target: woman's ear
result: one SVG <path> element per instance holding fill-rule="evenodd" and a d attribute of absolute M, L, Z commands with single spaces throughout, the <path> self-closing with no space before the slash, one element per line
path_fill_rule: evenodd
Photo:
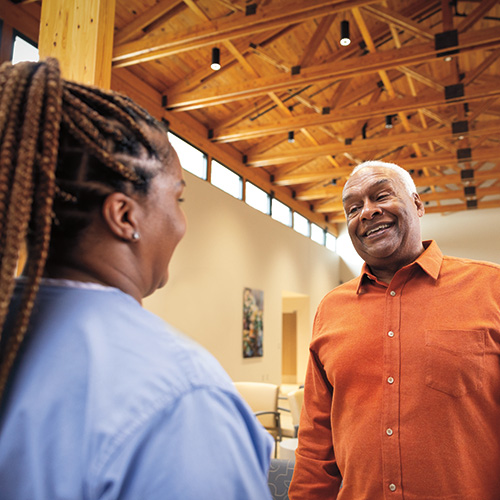
<path fill-rule="evenodd" d="M 126 241 L 134 241 L 137 239 L 134 235 L 138 235 L 138 225 L 140 206 L 137 201 L 123 193 L 119 192 L 115 192 L 107 196 L 102 206 L 102 215 L 105 222 L 112 233 L 117 237 Z"/>

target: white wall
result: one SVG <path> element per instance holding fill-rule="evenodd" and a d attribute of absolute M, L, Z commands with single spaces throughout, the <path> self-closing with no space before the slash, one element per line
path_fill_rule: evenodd
<path fill-rule="evenodd" d="M 282 300 L 283 294 L 298 294 L 309 297 L 310 310 L 306 332 L 299 333 L 298 377 L 303 378 L 308 343 L 315 311 L 322 297 L 339 283 L 339 259 L 337 255 L 249 206 L 190 174 L 185 171 L 186 187 L 184 208 L 188 221 L 188 231 L 175 253 L 170 266 L 170 276 L 168 285 L 145 300 L 143 305 L 200 343 L 216 356 L 233 380 L 268 381 L 281 384 L 281 346 Z M 246 286 L 264 291 L 264 356 L 259 358 L 242 359 L 242 312 L 243 290 Z"/>
<path fill-rule="evenodd" d="M 423 239 L 432 239 L 436 240 L 444 254 L 473 259 L 490 261 L 500 264 L 500 208 L 492 209 L 472 210 L 452 213 L 447 215 L 433 214 L 424 215 L 421 225 Z"/>
<path fill-rule="evenodd" d="M 456 212 L 444 215 L 438 214 L 425 214 L 421 220 L 422 240 L 434 239 L 439 245 L 444 254 L 473 259 L 490 261 L 500 264 L 500 208 Z M 341 259 L 339 270 L 340 280 L 344 282 L 358 275 L 361 269 L 362 261 L 356 253 L 350 241 L 345 224 L 341 224 L 337 244 L 337 250 Z"/>

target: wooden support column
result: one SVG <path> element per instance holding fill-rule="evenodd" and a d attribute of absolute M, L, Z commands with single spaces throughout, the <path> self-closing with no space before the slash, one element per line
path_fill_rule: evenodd
<path fill-rule="evenodd" d="M 2 26 L 0 42 L 0 64 L 7 61 L 11 60 L 12 51 L 13 47 L 13 30 L 12 26 L 4 22 Z"/>
<path fill-rule="evenodd" d="M 40 58 L 55 57 L 60 61 L 61 69 L 64 78 L 109 89 L 111 78 L 111 61 L 113 45 L 113 36 L 115 12 L 115 0 L 43 0 L 42 4 L 39 43 Z"/>

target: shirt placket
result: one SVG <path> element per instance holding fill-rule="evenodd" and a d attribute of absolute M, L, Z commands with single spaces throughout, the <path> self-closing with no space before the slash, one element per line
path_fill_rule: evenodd
<path fill-rule="evenodd" d="M 385 323 L 383 357 L 383 403 L 381 429 L 384 498 L 391 500 L 403 499 L 400 447 L 400 375 L 401 349 L 400 336 L 400 320 L 401 298 L 403 283 L 398 284 L 394 279 L 387 289 L 386 294 Z"/>

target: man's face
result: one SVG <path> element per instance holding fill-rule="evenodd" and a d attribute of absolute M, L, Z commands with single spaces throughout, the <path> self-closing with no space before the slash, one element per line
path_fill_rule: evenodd
<path fill-rule="evenodd" d="M 343 201 L 349 235 L 357 252 L 371 269 L 398 269 L 411 262 L 422 252 L 422 248 L 419 219 L 424 213 L 423 204 L 417 194 L 410 194 L 396 172 L 384 167 L 365 167 L 353 175 L 347 182 L 343 191 Z"/>

